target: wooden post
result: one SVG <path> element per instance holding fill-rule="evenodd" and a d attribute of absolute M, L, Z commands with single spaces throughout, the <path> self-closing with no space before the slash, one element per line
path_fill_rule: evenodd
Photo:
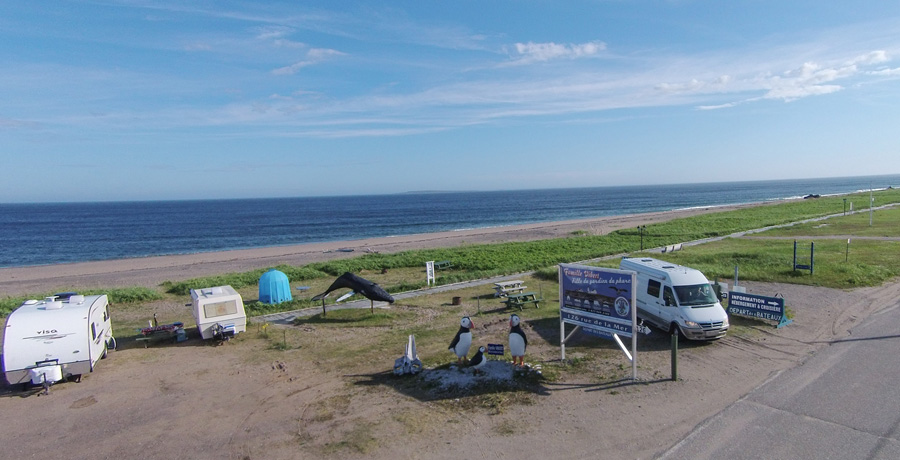
<path fill-rule="evenodd" d="M 677 381 L 677 361 L 678 339 L 678 330 L 676 329 L 671 337 L 671 381 Z"/>

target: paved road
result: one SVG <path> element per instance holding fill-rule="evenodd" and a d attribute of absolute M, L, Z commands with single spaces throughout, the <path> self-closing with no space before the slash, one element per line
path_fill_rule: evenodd
<path fill-rule="evenodd" d="M 834 341 L 800 366 L 784 371 L 696 428 L 691 434 L 660 457 L 664 459 L 816 459 L 900 459 L 900 334 L 900 298 L 894 305 L 873 315 L 853 330 L 849 338 Z"/>

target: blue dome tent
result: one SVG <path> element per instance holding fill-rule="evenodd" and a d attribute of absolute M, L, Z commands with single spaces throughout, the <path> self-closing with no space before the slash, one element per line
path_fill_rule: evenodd
<path fill-rule="evenodd" d="M 268 304 L 276 304 L 292 300 L 290 285 L 288 278 L 283 272 L 274 269 L 270 269 L 261 276 L 259 282 L 259 301 Z"/>

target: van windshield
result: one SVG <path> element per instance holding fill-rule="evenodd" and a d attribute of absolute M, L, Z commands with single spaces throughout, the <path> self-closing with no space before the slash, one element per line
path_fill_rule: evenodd
<path fill-rule="evenodd" d="M 710 285 L 708 283 L 688 286 L 675 286 L 674 289 L 680 306 L 687 306 L 712 305 L 718 302 Z"/>

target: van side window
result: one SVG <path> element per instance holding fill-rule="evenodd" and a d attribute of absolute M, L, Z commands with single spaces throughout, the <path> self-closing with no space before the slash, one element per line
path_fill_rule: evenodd
<path fill-rule="evenodd" d="M 661 284 L 657 281 L 653 280 L 648 280 L 647 294 L 655 298 L 659 298 Z"/>
<path fill-rule="evenodd" d="M 666 286 L 663 291 L 664 305 L 669 306 L 675 306 L 676 304 L 675 298 L 673 293 L 670 287 Z"/>

